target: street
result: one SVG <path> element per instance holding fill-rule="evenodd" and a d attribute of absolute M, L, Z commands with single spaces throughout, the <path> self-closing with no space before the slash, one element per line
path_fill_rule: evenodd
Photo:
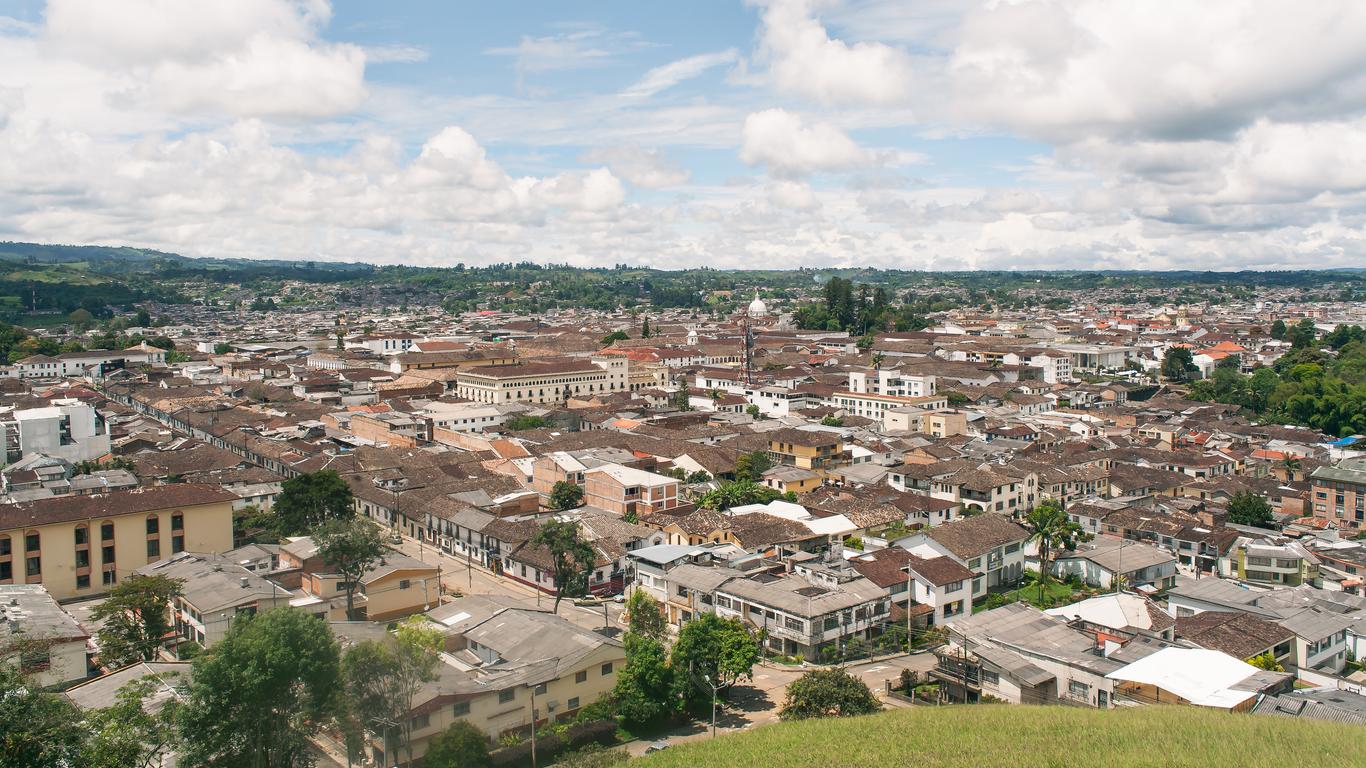
<path fill-rule="evenodd" d="M 554 605 L 554 597 L 540 592 L 513 579 L 495 575 L 477 564 L 472 565 L 462 558 L 449 555 L 437 549 L 404 536 L 402 543 L 392 546 L 405 554 L 441 568 L 443 592 L 476 595 L 488 595 L 516 599 L 524 605 L 534 605 L 549 609 Z M 620 632 L 621 628 L 619 621 L 623 606 L 610 601 L 604 606 L 585 607 L 575 605 L 571 599 L 561 601 L 558 615 L 581 627 L 592 630 L 600 630 L 606 627 L 611 631 Z"/>

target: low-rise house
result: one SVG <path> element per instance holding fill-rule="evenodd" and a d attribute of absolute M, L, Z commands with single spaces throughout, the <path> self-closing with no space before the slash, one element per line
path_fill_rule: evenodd
<path fill-rule="evenodd" d="M 783 493 L 803 494 L 817 489 L 823 484 L 823 477 L 815 472 L 794 466 L 778 466 L 765 471 L 761 478 L 761 483 L 765 486 Z"/>
<path fill-rule="evenodd" d="M 786 428 L 767 433 L 769 458 L 777 465 L 795 466 L 802 469 L 818 471 L 826 469 L 841 462 L 844 450 L 844 444 L 838 433 L 827 431 Z"/>
<path fill-rule="evenodd" d="M 658 513 L 676 509 L 682 504 L 679 491 L 680 482 L 674 478 L 619 464 L 607 464 L 584 471 L 585 502 L 590 506 L 622 516 L 636 516 L 642 518 Z"/>
<path fill-rule="evenodd" d="M 427 750 L 431 739 L 459 719 L 470 723 L 492 740 L 528 731 L 535 711 L 537 723 L 566 720 L 614 689 L 617 671 L 626 663 L 621 641 L 582 628 L 548 612 L 501 604 L 479 596 L 461 598 L 430 612 L 427 617 L 447 635 L 436 680 L 423 685 L 409 714 L 412 728 L 411 747 L 414 758 L 420 760 Z M 389 765 L 407 757 L 392 750 L 386 755 L 383 740 L 372 740 L 370 746 L 376 764 Z"/>
<path fill-rule="evenodd" d="M 1221 562 L 1221 576 L 1243 580 L 1259 585 L 1292 587 L 1304 584 L 1318 584 L 1320 559 L 1298 542 L 1245 537 L 1240 537 L 1235 543 L 1229 557 Z"/>
<path fill-rule="evenodd" d="M 9 584 L 0 586 L 0 648 L 14 648 L 20 669 L 40 686 L 56 688 L 84 678 L 88 675 L 87 643 L 91 637 L 70 614 L 66 613 L 41 584 Z"/>
<path fill-rule="evenodd" d="M 170 610 L 179 642 L 193 642 L 204 648 L 210 648 L 222 639 L 238 615 L 251 615 L 276 607 L 287 607 L 294 596 L 290 591 L 220 554 L 184 552 L 169 559 L 145 566 L 137 571 L 140 575 L 159 575 L 182 581 L 182 595 L 173 601 Z"/>
<path fill-rule="evenodd" d="M 852 567 L 875 584 L 887 590 L 893 603 L 912 618 L 913 624 L 923 627 L 942 625 L 946 620 L 972 613 L 971 584 L 976 574 L 951 557 L 921 558 L 899 548 L 889 548 L 864 555 L 849 561 Z"/>
<path fill-rule="evenodd" d="M 971 598 L 975 599 L 986 594 L 988 590 L 1016 585 L 1024 574 L 1025 544 L 1031 535 L 1026 529 L 1000 515 L 984 513 L 952 521 L 902 539 L 895 544 L 925 559 L 949 555 L 977 575 L 972 580 Z"/>
<path fill-rule="evenodd" d="M 353 617 L 346 616 L 346 583 L 343 577 L 326 566 L 317 554 L 317 546 L 311 537 L 300 537 L 281 548 L 281 562 L 286 567 L 300 569 L 299 586 L 302 594 L 290 601 L 291 607 L 320 616 L 329 621 L 350 620 L 364 620 L 386 622 L 429 610 L 440 603 L 439 567 L 393 550 L 386 550 L 380 560 L 360 576 L 353 597 Z"/>
<path fill-rule="evenodd" d="M 1143 596 L 1124 592 L 1118 592 L 1090 598 L 1064 606 L 1046 610 L 1047 614 L 1064 618 L 1070 625 L 1095 637 L 1100 646 L 1108 642 L 1123 645 L 1139 636 L 1168 641 L 1174 640 L 1176 621 L 1157 604 Z"/>
<path fill-rule="evenodd" d="M 1104 537 L 1093 545 L 1084 545 L 1073 551 L 1063 551 L 1056 554 L 1051 562 L 1051 571 L 1058 579 L 1076 575 L 1087 585 L 1104 589 L 1115 588 L 1117 580 L 1128 588 L 1160 590 L 1174 586 L 1176 574 L 1176 558 L 1168 552 L 1143 544 Z"/>
<path fill-rule="evenodd" d="M 1290 689 L 1292 679 L 1290 674 L 1264 671 L 1227 654 L 1214 650 L 1167 647 L 1107 674 L 1107 678 L 1114 681 L 1116 693 L 1132 701 L 1149 704 L 1187 704 L 1240 712 L 1250 711 L 1260 695 L 1281 693 Z"/>
<path fill-rule="evenodd" d="M 1175 620 L 1176 637 L 1199 647 L 1218 651 L 1249 662 L 1259 656 L 1268 655 L 1285 667 L 1294 666 L 1295 635 L 1292 631 L 1272 621 L 1244 612 L 1209 611 Z"/>
<path fill-rule="evenodd" d="M 953 702 L 975 702 L 987 695 L 1016 704 L 1047 704 L 1063 700 L 1073 704 L 1106 709 L 1114 705 L 1114 683 L 1106 676 L 1124 667 L 1121 662 L 1105 657 L 1092 636 L 1069 626 L 1062 617 L 1048 615 L 1025 603 L 1015 603 L 991 610 L 954 619 L 946 623 L 950 642 L 935 651 L 937 663 L 930 675 L 941 683 L 942 696 Z"/>

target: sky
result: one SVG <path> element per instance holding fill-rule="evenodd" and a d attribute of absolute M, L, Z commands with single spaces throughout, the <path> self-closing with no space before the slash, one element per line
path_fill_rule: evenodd
<path fill-rule="evenodd" d="M 871 267 L 906 269 L 1268 269 L 1366 267 L 1366 7 L 1360 0 L 985 0 L 690 0 L 686 2 L 366 2 L 351 0 L 0 0 L 0 240 L 138 246 L 200 256 L 351 261 L 429 266 L 510 262 L 734 268 Z"/>

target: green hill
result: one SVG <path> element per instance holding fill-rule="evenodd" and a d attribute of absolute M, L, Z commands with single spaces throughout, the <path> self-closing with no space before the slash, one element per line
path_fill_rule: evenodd
<path fill-rule="evenodd" d="M 1229 714 L 1192 707 L 1160 706 L 1114 712 L 1060 706 L 1038 707 L 979 705 L 902 709 L 859 718 L 783 723 L 712 740 L 684 743 L 645 759 L 642 768 L 691 768 L 753 766 L 768 768 L 987 768 L 995 766 L 1018 768 L 1090 767 L 1117 768 L 1237 765 L 1241 768 L 1300 766 L 1366 766 L 1366 727 L 1253 715 Z"/>

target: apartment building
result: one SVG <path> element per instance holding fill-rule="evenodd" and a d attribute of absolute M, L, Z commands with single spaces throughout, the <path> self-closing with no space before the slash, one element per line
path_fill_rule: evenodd
<path fill-rule="evenodd" d="M 499 366 L 483 366 L 466 369 L 456 373 L 455 393 L 462 398 L 482 403 L 526 402 L 540 404 L 557 404 L 575 397 L 628 391 L 629 362 L 625 357 L 600 355 L 585 359 L 567 359 Z"/>
<path fill-rule="evenodd" d="M 1332 523 L 1340 529 L 1359 530 L 1366 526 L 1366 458 L 1354 458 L 1341 461 L 1338 465 L 1317 467 L 1309 476 L 1312 495 L 1312 516 Z"/>
<path fill-rule="evenodd" d="M 891 395 L 871 393 L 862 393 L 847 391 L 836 391 L 825 400 L 831 406 L 844 409 L 850 414 L 882 422 L 885 418 L 886 412 L 895 408 L 908 407 L 917 407 L 929 410 L 947 409 L 948 405 L 947 396 L 940 395 L 912 396 Z"/>
<path fill-rule="evenodd" d="M 808 470 L 824 470 L 841 462 L 843 458 L 844 444 L 838 433 L 833 432 L 784 428 L 767 433 L 768 443 L 768 456 L 775 464 L 793 466 Z"/>
<path fill-rule="evenodd" d="M 937 384 L 936 376 L 927 375 L 906 374 L 894 369 L 882 369 L 870 374 L 862 371 L 854 371 L 849 374 L 849 392 L 859 394 L 873 394 L 915 398 L 931 396 L 936 394 Z"/>
<path fill-rule="evenodd" d="M 108 455 L 110 451 L 110 439 L 108 426 L 92 406 L 78 399 L 53 399 L 48 407 L 13 410 L 0 413 L 0 437 L 3 441 L 5 463 L 10 464 L 25 458 L 39 455 L 63 459 L 72 463 L 95 460 Z"/>
<path fill-rule="evenodd" d="M 222 552 L 232 548 L 232 505 L 238 496 L 215 485 L 186 483 L 88 495 L 54 497 L 0 507 L 0 583 L 43 584 L 57 601 L 104 594 L 120 579 L 144 566 L 183 551 Z"/>
<path fill-rule="evenodd" d="M 675 509 L 681 506 L 680 483 L 677 479 L 618 464 L 607 464 L 584 471 L 585 500 L 588 506 L 608 511 L 621 516 L 634 515 L 642 518 L 657 513 Z"/>
<path fill-rule="evenodd" d="M 1228 557 L 1220 561 L 1221 575 L 1225 578 L 1234 578 L 1261 585 L 1294 587 L 1303 584 L 1318 585 L 1320 559 L 1298 542 L 1256 538 L 1240 537 L 1235 543 Z"/>

